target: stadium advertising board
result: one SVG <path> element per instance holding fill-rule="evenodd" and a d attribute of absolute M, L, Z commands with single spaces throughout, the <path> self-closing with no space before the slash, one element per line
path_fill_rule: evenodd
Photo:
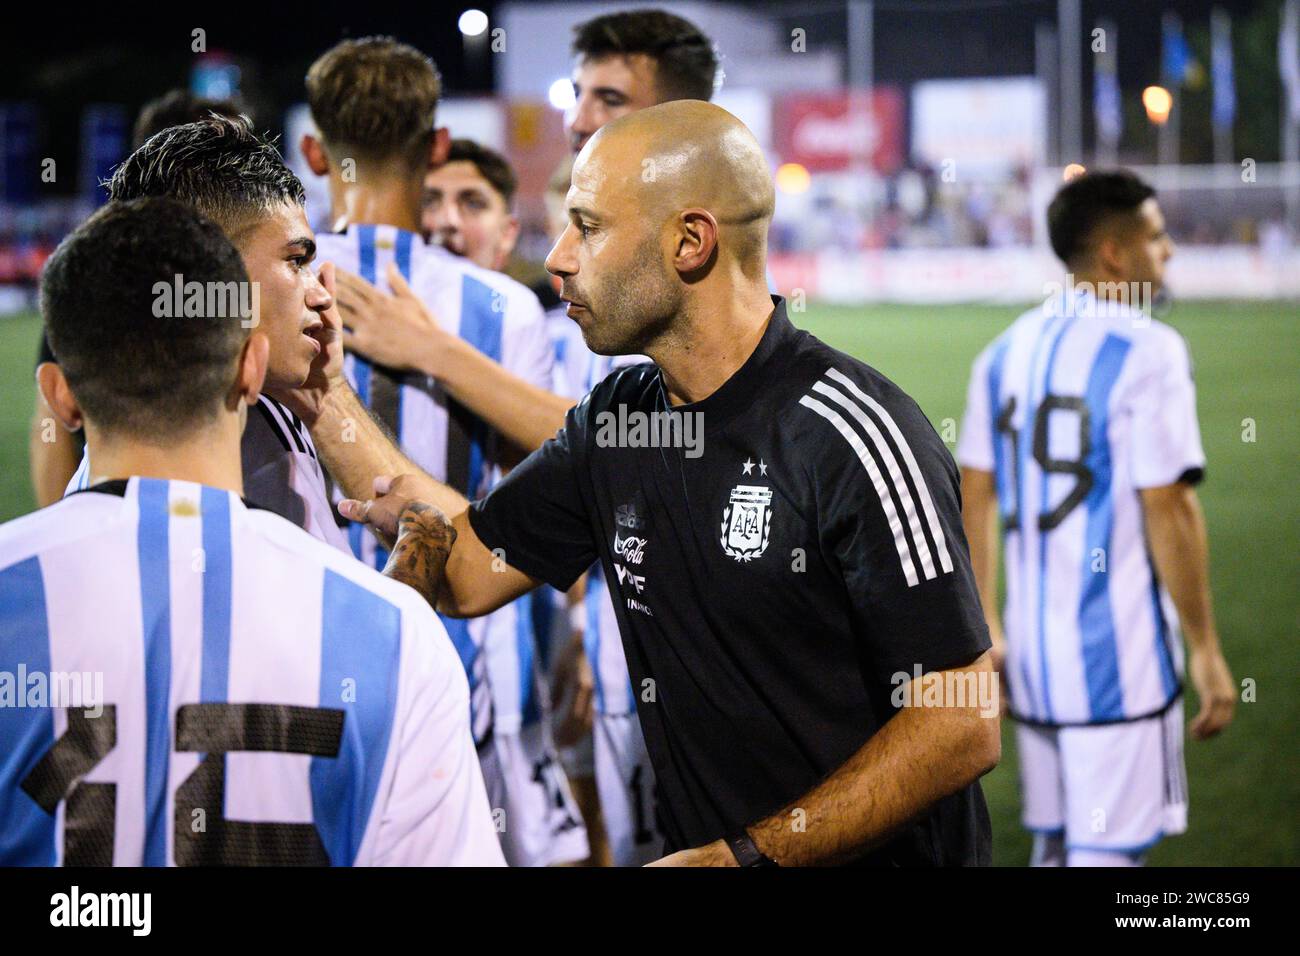
<path fill-rule="evenodd" d="M 776 101 L 775 145 L 784 162 L 801 164 L 811 172 L 847 171 L 858 161 L 866 160 L 874 170 L 884 173 L 892 172 L 901 165 L 903 157 L 903 97 L 896 88 L 878 88 L 868 93 L 839 91 L 823 93 L 797 94 L 781 97 Z"/>

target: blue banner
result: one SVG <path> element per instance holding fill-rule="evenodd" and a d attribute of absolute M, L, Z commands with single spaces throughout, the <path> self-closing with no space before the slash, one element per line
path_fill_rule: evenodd
<path fill-rule="evenodd" d="M 81 129 L 81 162 L 79 188 L 80 195 L 96 207 L 107 201 L 107 191 L 99 184 L 111 177 L 113 169 L 129 155 L 130 124 L 125 109 L 118 105 L 89 105 L 83 111 Z"/>
<path fill-rule="evenodd" d="M 1181 19 L 1168 15 L 1164 18 L 1162 30 L 1162 76 L 1168 85 L 1181 85 L 1187 77 L 1192 64 L 1192 57 L 1183 33 Z"/>
<path fill-rule="evenodd" d="M 1220 11 L 1216 11 L 1212 26 L 1211 63 L 1212 81 L 1212 120 L 1215 127 L 1222 128 L 1231 127 L 1235 119 L 1236 107 L 1233 57 L 1231 41 L 1230 22 Z"/>
<path fill-rule="evenodd" d="M 36 113 L 34 106 L 26 103 L 0 103 L 0 194 L 7 203 L 20 204 L 32 201 L 35 195 L 35 187 L 42 168 L 37 158 Z"/>

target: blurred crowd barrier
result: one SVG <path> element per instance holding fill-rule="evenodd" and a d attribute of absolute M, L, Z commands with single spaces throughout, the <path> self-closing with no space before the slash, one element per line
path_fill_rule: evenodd
<path fill-rule="evenodd" d="M 772 162 L 781 188 L 770 238 L 770 270 L 780 292 L 800 291 L 807 299 L 847 304 L 870 302 L 1026 302 L 1043 296 L 1045 284 L 1058 280 L 1062 268 L 1050 252 L 1046 232 L 1046 207 L 1064 178 L 1061 169 L 1014 167 L 1001 177 L 946 178 L 942 167 L 906 165 L 887 175 L 870 169 L 792 174 L 777 156 Z M 1257 164 L 1247 161 L 1240 165 L 1131 167 L 1155 187 L 1177 250 L 1168 270 L 1168 291 L 1177 298 L 1300 299 L 1300 164 Z M 41 268 L 60 238 L 92 211 L 92 204 L 79 199 L 0 207 L 0 314 L 32 308 Z M 521 254 L 540 262 L 551 242 L 550 228 L 538 202 L 523 200 Z"/>
<path fill-rule="evenodd" d="M 1047 297 L 1061 282 L 1062 267 L 1048 249 L 1039 247 L 995 248 L 900 249 L 849 251 L 829 249 L 818 252 L 774 254 L 768 264 L 778 291 L 813 301 L 849 305 L 871 302 L 928 303 L 1026 303 Z M 1166 289 L 1174 299 L 1300 299 L 1300 249 L 1266 250 L 1243 246 L 1181 246 L 1167 268 Z"/>

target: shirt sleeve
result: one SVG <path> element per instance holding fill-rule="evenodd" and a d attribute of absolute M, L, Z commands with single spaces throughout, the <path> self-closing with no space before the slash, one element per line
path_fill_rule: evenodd
<path fill-rule="evenodd" d="M 865 673 L 885 684 L 902 672 L 909 676 L 969 664 L 991 646 L 973 577 L 961 521 L 959 478 L 953 459 L 918 406 L 904 395 L 855 389 L 850 382 L 839 389 L 840 399 L 823 392 L 822 409 L 813 408 L 825 421 L 810 424 L 810 433 L 823 450 L 817 457 L 818 518 L 823 551 L 838 565 L 847 593 Z"/>
<path fill-rule="evenodd" d="M 413 601 L 404 614 L 409 624 L 404 639 L 398 709 L 400 722 L 395 730 L 392 779 L 380 812 L 371 864 L 377 866 L 486 866 L 505 865 L 469 724 L 469 694 L 465 673 L 446 633 L 427 605 Z"/>
<path fill-rule="evenodd" d="M 987 350 L 979 355 L 973 364 L 968 387 L 966 406 L 956 453 L 957 461 L 964 467 L 991 472 L 995 469 L 994 443 L 996 439 L 994 423 L 997 412 L 991 405 L 988 376 L 989 368 L 989 354 Z"/>
<path fill-rule="evenodd" d="M 1180 480 L 1199 481 L 1204 473 L 1205 461 L 1196 410 L 1196 398 L 1189 353 L 1183 338 L 1170 330 L 1168 335 L 1153 339 L 1143 351 L 1136 378 L 1128 396 L 1132 425 L 1129 433 L 1134 487 L 1149 488 L 1170 485 Z"/>
<path fill-rule="evenodd" d="M 565 592 L 598 557 L 589 519 L 583 501 L 573 446 L 583 440 L 583 422 L 589 406 L 589 398 L 569 411 L 563 428 L 510 472 L 489 494 L 469 507 L 469 523 L 488 550 L 499 551 L 505 563 L 533 578 L 545 582 Z"/>

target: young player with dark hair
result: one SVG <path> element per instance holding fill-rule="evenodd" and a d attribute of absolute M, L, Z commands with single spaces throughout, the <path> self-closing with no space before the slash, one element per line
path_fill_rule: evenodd
<path fill-rule="evenodd" d="M 574 153 L 579 152 L 594 133 L 611 120 L 649 106 L 680 99 L 711 100 L 720 79 L 719 59 L 711 41 L 689 21 L 661 9 L 641 9 L 598 16 L 575 27 L 573 44 L 575 104 L 566 118 Z"/>
<path fill-rule="evenodd" d="M 519 223 L 511 208 L 518 182 L 508 162 L 497 152 L 468 139 L 451 140 L 446 162 L 429 172 L 425 178 L 422 218 L 422 227 L 426 238 L 484 268 L 501 271 L 505 268 L 519 235 Z"/>
<path fill-rule="evenodd" d="M 29 463 L 32 483 L 38 508 L 61 498 L 84 453 L 84 442 L 80 433 L 71 433 L 57 427 L 37 391 L 29 444 Z M 211 113 L 231 117 L 238 116 L 238 107 L 232 101 L 198 97 L 186 90 L 177 88 L 148 102 L 141 110 L 133 130 L 132 149 L 138 148 L 147 139 L 166 128 L 206 119 Z M 42 334 L 36 365 L 55 361 L 46 336 Z"/>
<path fill-rule="evenodd" d="M 295 389 L 323 382 L 330 354 L 341 348 L 331 292 L 311 268 L 316 242 L 305 218 L 303 187 L 270 143 L 257 135 L 243 118 L 212 118 L 166 129 L 153 137 L 118 167 L 108 185 L 111 199 L 121 201 L 150 196 L 166 196 L 185 202 L 219 224 L 241 253 L 257 292 L 257 314 L 253 319 L 271 342 L 267 381 L 242 438 L 245 491 L 253 499 L 341 549 L 348 550 L 347 539 L 336 523 L 324 476 L 307 430 L 295 413 L 272 394 L 288 400 Z M 86 488 L 99 472 L 93 458 L 87 454 L 70 488 Z"/>
<path fill-rule="evenodd" d="M 974 365 L 960 444 L 965 521 L 977 583 L 1017 729 L 1024 825 L 1034 832 L 1034 865 L 1136 866 L 1158 838 L 1186 830 L 1187 796 L 1183 754 L 1183 631 L 1191 650 L 1188 670 L 1202 709 L 1191 725 L 1196 740 L 1214 736 L 1232 720 L 1236 692 L 1215 628 L 1209 591 L 1205 526 L 1195 488 L 1204 471 L 1190 356 L 1178 332 L 1149 316 L 1173 249 L 1153 188 L 1127 170 L 1081 174 L 1060 189 L 1046 213 L 1052 247 L 1070 273 L 1059 292 L 1022 316 L 979 355 Z M 999 611 L 996 567 L 1005 542 L 1006 607 Z"/>
<path fill-rule="evenodd" d="M 502 861 L 468 727 L 465 677 L 442 627 L 423 598 L 241 498 L 240 435 L 268 367 L 269 342 L 223 294 L 250 282 L 241 257 L 217 225 L 176 199 L 153 198 L 107 205 L 62 243 L 45 268 L 41 306 L 58 360 L 41 378 L 45 397 L 59 419 L 84 425 L 89 452 L 105 480 L 0 529 L 0 671 L 44 676 L 49 697 L 0 709 L 0 865 L 491 865 Z M 454 536 L 437 512 L 417 503 L 402 515 L 394 563 L 441 565 Z M 201 308 L 158 308 L 178 275 L 208 293 Z"/>

